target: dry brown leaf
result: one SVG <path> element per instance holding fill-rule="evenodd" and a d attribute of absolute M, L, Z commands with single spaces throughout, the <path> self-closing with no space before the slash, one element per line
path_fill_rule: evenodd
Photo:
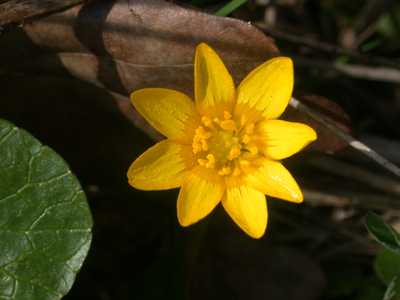
<path fill-rule="evenodd" d="M 144 87 L 155 86 L 174 88 L 191 94 L 193 85 L 192 65 L 194 50 L 197 44 L 205 41 L 219 52 L 237 80 L 241 79 L 252 67 L 279 53 L 273 41 L 248 23 L 233 19 L 219 17 L 183 8 L 161 0 L 122 0 L 114 2 L 108 1 L 93 2 L 38 20 L 23 27 L 25 31 L 35 44 L 59 53 L 59 58 L 64 67 L 71 73 L 77 77 L 126 95 L 133 90 Z"/>
<path fill-rule="evenodd" d="M 188 9 L 160 0 L 120 0 L 118 1 L 94 1 L 26 24 L 23 29 L 33 43 L 42 48 L 42 55 L 28 58 L 20 64 L 22 69 L 36 73 L 59 74 L 64 76 L 65 69 L 75 77 L 105 89 L 116 99 L 117 107 L 130 121 L 154 138 L 159 139 L 139 115 L 135 113 L 128 103 L 128 96 L 131 91 L 146 87 L 165 87 L 179 90 L 193 95 L 193 56 L 196 45 L 202 42 L 208 43 L 220 53 L 237 83 L 254 67 L 271 57 L 278 55 L 278 49 L 272 40 L 263 33 L 249 24 L 235 19 L 219 17 Z M 320 137 L 313 148 L 327 152 L 333 152 L 343 147 L 344 143 L 331 137 L 321 126 L 302 112 L 288 112 L 289 119 L 307 123 L 316 128 Z M 326 107 L 336 107 L 335 104 L 323 98 L 319 99 L 315 98 L 317 106 Z"/>

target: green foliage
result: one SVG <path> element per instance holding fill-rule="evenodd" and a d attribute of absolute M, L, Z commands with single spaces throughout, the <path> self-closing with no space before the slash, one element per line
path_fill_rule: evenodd
<path fill-rule="evenodd" d="M 399 290 L 400 292 L 400 286 L 399 282 L 398 277 L 394 277 L 389 284 L 384 296 L 383 300 L 396 300 L 400 299 L 400 295 Z"/>
<path fill-rule="evenodd" d="M 400 277 L 400 255 L 384 248 L 383 250 L 379 252 L 375 260 L 374 265 L 375 270 L 377 274 L 385 284 L 389 285 L 394 277 Z"/>
<path fill-rule="evenodd" d="M 248 1 L 246 0 L 232 0 L 224 6 L 219 10 L 216 13 L 217 16 L 227 16 L 230 14 L 242 5 L 246 3 Z"/>
<path fill-rule="evenodd" d="M 377 215 L 373 213 L 368 213 L 366 220 L 366 226 L 371 234 L 378 242 L 384 246 L 384 249 L 378 253 L 374 263 L 375 272 L 382 281 L 387 285 L 387 289 L 383 298 L 383 300 L 400 300 L 400 281 L 398 280 L 400 277 L 400 235 L 391 226 L 387 224 Z"/>
<path fill-rule="evenodd" d="M 374 263 L 374 267 L 377 274 L 384 283 L 388 286 L 384 299 L 399 300 L 400 298 L 400 281 L 398 280 L 400 277 L 400 255 L 392 251 L 385 249 L 383 249 L 377 256 Z"/>
<path fill-rule="evenodd" d="M 399 33 L 400 27 L 400 5 L 396 4 L 390 11 L 380 16 L 380 17 L 377 22 L 376 26 L 377 28 L 377 32 L 381 33 L 384 37 L 394 39 L 399 37 L 400 31 Z"/>
<path fill-rule="evenodd" d="M 0 120 L 0 299 L 35 300 L 48 300 L 59 299 L 69 291 L 90 247 L 92 220 L 85 196 L 77 180 L 61 157 L 48 147 L 42 145 L 26 131 L 19 129 L 7 121 Z"/>
<path fill-rule="evenodd" d="M 386 248 L 396 252 L 400 255 L 400 235 L 389 225 L 384 222 L 379 216 L 371 212 L 367 214 L 366 221 L 366 225 L 368 230 L 373 237 L 381 244 Z"/>
<path fill-rule="evenodd" d="M 382 45 L 382 40 L 380 39 L 375 39 L 371 40 L 362 45 L 361 46 L 361 50 L 362 52 L 366 52 L 371 51 L 377 48 Z"/>
<path fill-rule="evenodd" d="M 366 278 L 365 278 L 356 297 L 354 298 L 350 298 L 348 299 L 361 300 L 382 300 L 382 295 L 384 294 L 385 290 L 384 286 L 382 284 L 377 277 L 368 277 Z M 343 298 L 339 298 L 337 299 L 341 299 Z M 346 277 L 349 278 L 351 277 Z"/>

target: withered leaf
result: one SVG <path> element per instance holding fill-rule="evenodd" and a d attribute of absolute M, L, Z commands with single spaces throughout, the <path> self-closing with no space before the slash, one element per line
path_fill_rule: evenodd
<path fill-rule="evenodd" d="M 63 66 L 75 76 L 103 86 L 112 91 L 127 95 L 134 89 L 151 86 L 160 86 L 179 89 L 191 94 L 193 86 L 192 63 L 195 46 L 201 42 L 206 42 L 216 49 L 221 55 L 236 79 L 241 79 L 252 67 L 279 53 L 273 41 L 248 23 L 233 19 L 218 17 L 200 12 L 183 8 L 161 0 L 120 0 L 118 1 L 94 1 L 45 18 L 40 19 L 24 26 L 25 31 L 35 44 L 59 53 L 59 58 Z"/>
<path fill-rule="evenodd" d="M 93 1 L 47 17 L 39 19 L 25 25 L 23 29 L 32 42 L 47 51 L 34 59 L 29 58 L 22 64 L 23 68 L 53 74 L 65 69 L 73 76 L 107 90 L 117 101 L 119 110 L 139 127 L 155 138 L 159 137 L 152 132 L 138 114 L 132 113 L 132 109 L 127 102 L 129 93 L 134 90 L 146 87 L 165 87 L 179 90 L 191 95 L 193 94 L 193 57 L 195 46 L 201 42 L 206 42 L 216 49 L 227 65 L 237 84 L 253 68 L 271 57 L 279 54 L 277 47 L 272 40 L 250 24 L 234 19 L 219 17 L 188 9 L 160 0 L 120 0 L 116 1 Z M 343 147 L 343 143 L 330 136 L 326 139 L 324 130 L 320 130 L 320 138 L 315 144 L 316 149 L 329 152 L 333 152 Z M 307 123 L 319 129 L 320 124 L 311 121 L 309 117 L 300 112 L 289 113 L 287 118 Z M 327 100 L 322 101 L 321 106 L 331 107 L 336 105 Z"/>

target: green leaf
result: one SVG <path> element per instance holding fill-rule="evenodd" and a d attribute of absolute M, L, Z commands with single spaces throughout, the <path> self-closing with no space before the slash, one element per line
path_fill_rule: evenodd
<path fill-rule="evenodd" d="M 86 198 L 77 180 L 61 157 L 48 147 L 44 146 L 27 132 L 16 127 L 10 123 L 0 119 L 0 299 L 33 300 L 47 300 L 59 299 L 69 291 L 86 256 L 91 242 L 91 236 L 92 220 Z"/>
<path fill-rule="evenodd" d="M 232 0 L 215 13 L 215 15 L 220 16 L 227 16 L 237 9 L 238 8 L 247 2 L 247 0 Z"/>
<path fill-rule="evenodd" d="M 383 41 L 382 39 L 374 39 L 370 41 L 367 41 L 365 44 L 361 45 L 361 50 L 362 52 L 366 52 L 371 51 L 378 47 L 382 45 Z"/>
<path fill-rule="evenodd" d="M 400 287 L 400 282 L 398 279 L 398 277 L 394 277 L 389 284 L 383 298 L 383 300 L 399 300 L 400 298 L 400 293 L 399 295 Z"/>
<path fill-rule="evenodd" d="M 383 222 L 381 218 L 377 215 L 373 213 L 369 212 L 366 218 L 366 225 L 368 230 L 373 237 L 386 248 L 396 252 L 400 253 L 400 235 L 389 225 Z"/>
<path fill-rule="evenodd" d="M 377 255 L 374 264 L 375 271 L 380 279 L 387 285 L 391 282 L 394 277 L 400 277 L 400 255 L 397 253 L 386 249 L 382 249 Z"/>
<path fill-rule="evenodd" d="M 385 292 L 385 287 L 379 279 L 375 276 L 370 277 L 368 275 L 364 274 L 364 276 L 368 276 L 368 277 L 364 278 L 363 282 L 362 283 L 359 287 L 357 293 L 355 297 L 350 297 L 344 299 L 364 300 L 382 300 L 382 296 Z M 351 281 L 352 281 L 351 277 L 347 277 L 347 273 L 346 272 L 346 276 L 350 282 Z M 344 298 L 336 298 L 338 299 L 342 299 Z"/>

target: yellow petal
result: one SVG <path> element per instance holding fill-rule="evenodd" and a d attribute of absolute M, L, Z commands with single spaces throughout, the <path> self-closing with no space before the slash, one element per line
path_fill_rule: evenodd
<path fill-rule="evenodd" d="M 187 168 L 190 168 L 189 162 L 186 158 L 185 153 L 190 150 L 190 147 L 178 144 L 169 140 L 163 140 L 150 148 L 134 161 L 130 167 L 127 174 L 129 183 L 132 186 L 138 189 L 145 190 L 161 190 L 175 188 L 181 186 L 185 177 Z"/>
<path fill-rule="evenodd" d="M 192 120 L 196 117 L 196 110 L 193 102 L 189 97 L 182 93 L 174 90 L 159 88 L 147 88 L 136 91 L 131 94 L 131 102 L 139 113 L 147 120 L 149 124 L 161 133 L 171 139 L 182 139 L 188 129 L 187 127 Z"/>
<path fill-rule="evenodd" d="M 233 102 L 235 99 L 235 90 L 233 80 L 221 59 L 214 50 L 204 43 L 197 46 L 195 56 L 194 76 L 195 80 L 195 100 L 200 112 L 204 113 L 208 109 L 216 105 L 220 106 L 224 109 L 231 109 Z"/>
<path fill-rule="evenodd" d="M 246 179 L 248 184 L 254 188 L 267 195 L 289 201 L 299 203 L 303 201 L 303 196 L 301 191 L 298 185 L 287 169 L 279 162 L 270 160 L 265 160 L 262 166 L 259 167 L 254 173 L 250 173 Z"/>
<path fill-rule="evenodd" d="M 258 67 L 248 74 L 238 87 L 238 95 L 237 102 L 239 105 L 246 105 L 262 112 L 264 118 L 269 119 L 274 119 L 279 117 L 285 109 L 291 97 L 294 82 L 293 67 L 292 59 L 285 57 L 276 57 L 266 62 Z"/>
<path fill-rule="evenodd" d="M 192 172 L 187 178 L 182 186 L 178 197 L 177 206 L 177 214 L 179 223 L 183 226 L 188 226 L 198 221 L 208 215 L 216 206 L 220 202 L 224 192 L 224 186 L 219 182 L 211 181 L 202 177 L 195 173 Z"/>
<path fill-rule="evenodd" d="M 262 237 L 266 229 L 268 216 L 265 196 L 260 192 L 244 185 L 243 186 L 227 189 L 226 196 L 222 202 L 224 208 L 236 224 L 249 235 L 254 238 L 258 238 Z"/>
<path fill-rule="evenodd" d="M 266 156 L 275 160 L 283 159 L 288 157 L 299 151 L 317 138 L 316 132 L 310 127 L 304 124 L 279 120 L 268 120 L 260 123 L 258 129 L 262 136 L 262 141 L 265 146 L 263 151 Z"/>

